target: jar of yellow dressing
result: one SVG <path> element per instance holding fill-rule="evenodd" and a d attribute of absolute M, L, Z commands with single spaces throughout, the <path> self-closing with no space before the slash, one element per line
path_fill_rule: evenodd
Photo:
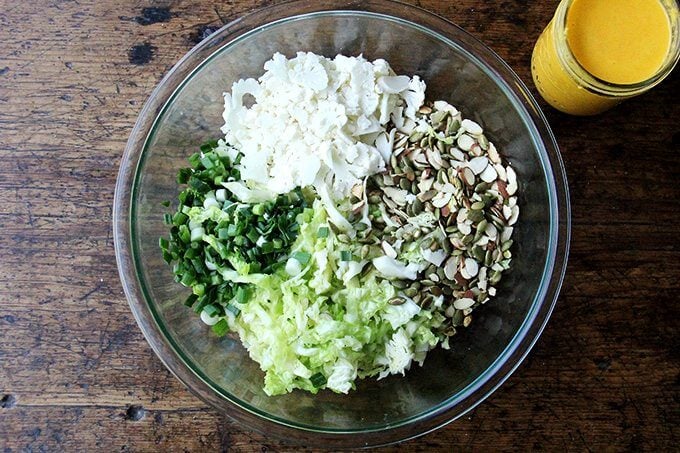
<path fill-rule="evenodd" d="M 592 115 L 600 113 L 629 98 L 647 91 L 662 81 L 674 68 L 680 57 L 680 20 L 679 7 L 676 0 L 563 0 L 559 5 L 554 17 L 538 39 L 532 55 L 532 75 L 538 91 L 547 102 L 559 110 L 574 115 Z"/>

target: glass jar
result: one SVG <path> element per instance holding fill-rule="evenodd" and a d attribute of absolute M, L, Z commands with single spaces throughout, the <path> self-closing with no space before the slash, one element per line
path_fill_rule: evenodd
<path fill-rule="evenodd" d="M 680 56 L 680 43 L 679 39 L 680 17 L 677 0 L 660 0 L 668 16 L 671 29 L 671 41 L 667 55 L 659 70 L 647 79 L 638 83 L 628 84 L 611 83 L 596 77 L 585 69 L 577 60 L 568 44 L 566 29 L 568 11 L 575 0 L 563 0 L 559 5 L 554 16 L 537 41 L 532 56 L 532 75 L 538 91 L 547 102 L 560 111 L 575 115 L 594 115 L 605 111 L 625 100 L 645 92 L 658 84 L 673 70 Z"/>

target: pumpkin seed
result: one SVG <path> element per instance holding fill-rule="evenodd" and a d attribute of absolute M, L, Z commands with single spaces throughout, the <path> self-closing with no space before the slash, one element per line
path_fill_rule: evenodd
<path fill-rule="evenodd" d="M 408 287 L 408 282 L 403 280 L 393 280 L 392 283 L 393 286 L 398 289 L 404 289 Z"/>

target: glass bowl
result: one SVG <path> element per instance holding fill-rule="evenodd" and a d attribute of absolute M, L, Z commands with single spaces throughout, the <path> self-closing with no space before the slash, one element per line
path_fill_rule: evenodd
<path fill-rule="evenodd" d="M 277 5 L 249 14 L 227 25 L 194 48 L 165 77 L 144 106 L 127 145 L 117 182 L 113 218 L 116 253 L 123 286 L 133 313 L 148 342 L 167 367 L 197 396 L 237 421 L 253 429 L 297 443 L 347 448 L 380 445 L 415 437 L 442 426 L 466 413 L 491 393 L 517 368 L 543 329 L 554 306 L 566 266 L 570 226 L 568 191 L 564 170 L 553 135 L 533 97 L 514 72 L 491 50 L 452 23 L 418 8 L 390 1 L 300 1 Z M 222 124 L 223 93 L 238 79 L 262 75 L 264 63 L 277 51 L 291 57 L 298 51 L 309 51 L 327 56 L 363 54 L 369 60 L 385 58 L 398 74 L 420 75 L 427 83 L 429 99 L 445 99 L 482 124 L 489 137 L 512 163 L 519 176 L 521 216 L 514 235 L 513 266 L 501 283 L 496 299 L 475 312 L 473 324 L 453 338 L 451 350 L 433 349 L 422 367 L 415 366 L 404 376 L 358 381 L 356 390 L 344 395 L 323 391 L 316 395 L 300 392 L 268 398 L 262 390 L 263 374 L 238 341 L 229 337 L 218 338 L 182 303 L 188 291 L 174 282 L 170 267 L 163 262 L 157 238 L 165 233 L 162 201 L 175 199 L 180 189 L 175 180 L 176 172 L 203 141 L 219 137 Z"/>

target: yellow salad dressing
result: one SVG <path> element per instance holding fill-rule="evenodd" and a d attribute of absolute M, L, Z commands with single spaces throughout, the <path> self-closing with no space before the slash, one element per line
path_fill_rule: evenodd
<path fill-rule="evenodd" d="M 655 75 L 663 66 L 670 49 L 672 40 L 671 23 L 666 10 L 660 0 L 572 0 L 568 7 L 563 25 L 556 23 L 557 17 L 550 23 L 537 42 L 532 59 L 532 74 L 539 92 L 553 106 L 565 112 L 580 115 L 600 114 L 626 97 L 611 97 L 594 92 L 584 87 L 574 75 L 566 70 L 558 55 L 560 45 L 565 46 L 581 67 L 594 77 L 610 84 L 629 85 L 643 82 Z"/>

